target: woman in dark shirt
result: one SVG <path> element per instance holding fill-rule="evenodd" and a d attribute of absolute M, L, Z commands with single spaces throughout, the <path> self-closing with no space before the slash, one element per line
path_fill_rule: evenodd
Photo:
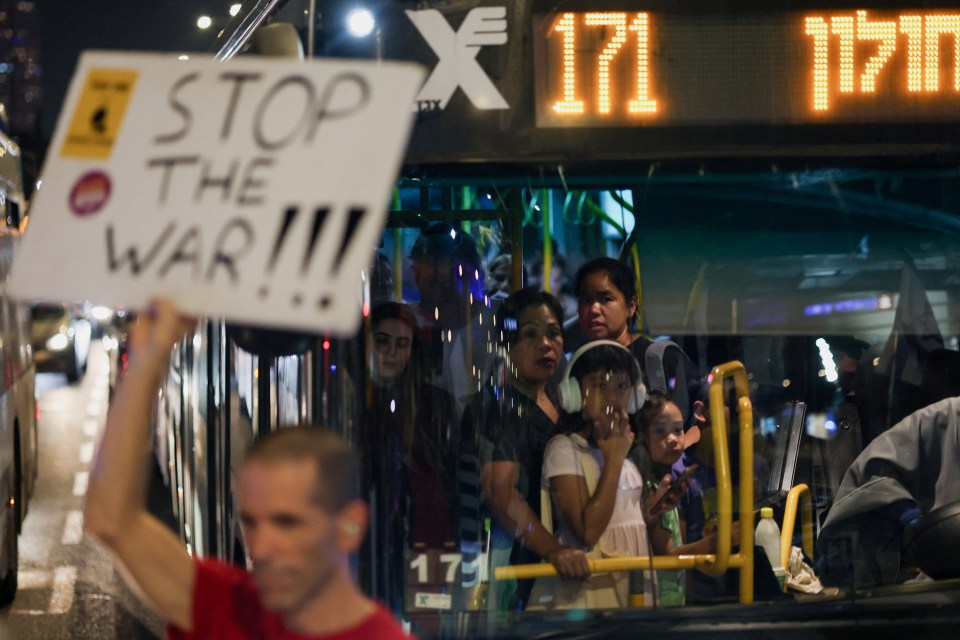
<path fill-rule="evenodd" d="M 448 392 L 421 381 L 415 316 L 407 305 L 388 301 L 375 307 L 371 314 L 370 384 L 367 389 L 362 422 L 364 444 L 370 454 L 364 457 L 369 466 L 367 475 L 376 498 L 376 520 L 382 528 L 380 534 L 390 542 L 379 546 L 377 552 L 384 555 L 381 589 L 388 589 L 395 597 L 404 575 L 404 552 L 434 550 L 454 552 L 456 544 L 454 470 L 455 408 L 452 396 Z"/>
<path fill-rule="evenodd" d="M 562 546 L 540 522 L 540 479 L 546 442 L 555 434 L 559 413 L 548 385 L 563 357 L 562 310 L 558 301 L 551 295 L 530 287 L 509 296 L 498 310 L 496 326 L 507 354 L 501 386 L 488 386 L 465 415 L 464 428 L 480 435 L 480 483 L 483 499 L 494 519 L 490 548 L 495 564 L 526 564 L 545 559 L 555 565 L 561 576 L 582 578 L 590 574 L 585 555 L 581 551 Z M 532 584 L 531 580 L 517 584 L 516 593 L 499 592 L 491 597 L 498 601 L 495 606 L 523 609 Z"/>

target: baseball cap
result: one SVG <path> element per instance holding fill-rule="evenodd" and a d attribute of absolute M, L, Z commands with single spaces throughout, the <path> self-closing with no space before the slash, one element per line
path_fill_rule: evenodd
<path fill-rule="evenodd" d="M 461 263 L 475 267 L 479 267 L 482 263 L 474 239 L 461 230 L 456 229 L 447 223 L 439 222 L 433 222 L 426 227 L 414 243 L 409 255 L 410 259 L 435 258 L 450 258 Z"/>

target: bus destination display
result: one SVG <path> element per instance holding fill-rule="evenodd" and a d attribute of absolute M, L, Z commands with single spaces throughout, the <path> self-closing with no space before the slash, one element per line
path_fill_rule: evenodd
<path fill-rule="evenodd" d="M 706 14 L 635 11 L 569 12 L 534 15 L 534 68 L 537 127 L 612 127 L 765 123 L 806 124 L 960 120 L 960 9 L 910 9 L 836 9 L 738 14 Z"/>

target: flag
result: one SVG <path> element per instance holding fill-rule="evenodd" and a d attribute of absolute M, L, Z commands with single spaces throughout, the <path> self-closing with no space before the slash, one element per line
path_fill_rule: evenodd
<path fill-rule="evenodd" d="M 873 392 L 872 397 L 859 399 L 858 405 L 865 401 L 886 409 L 874 415 L 864 434 L 864 446 L 877 435 L 924 406 L 923 381 L 924 368 L 931 353 L 944 347 L 942 335 L 921 279 L 911 259 L 907 258 L 902 270 L 900 289 L 892 331 L 879 356 L 873 372 L 879 379 L 875 379 L 870 387 Z M 882 381 L 886 384 L 881 389 L 876 383 Z M 875 396 L 879 392 L 883 397 Z"/>

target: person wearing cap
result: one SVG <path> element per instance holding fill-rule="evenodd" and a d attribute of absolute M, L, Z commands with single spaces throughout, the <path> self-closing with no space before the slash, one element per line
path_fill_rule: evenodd
<path fill-rule="evenodd" d="M 432 372 L 431 383 L 450 392 L 457 403 L 458 414 L 461 415 L 470 395 L 476 393 L 483 377 L 487 372 L 493 351 L 493 324 L 484 289 L 484 275 L 480 256 L 474 241 L 468 234 L 446 223 L 434 222 L 425 228 L 415 242 L 410 252 L 411 268 L 420 299 L 415 308 L 421 323 L 427 366 Z"/>

